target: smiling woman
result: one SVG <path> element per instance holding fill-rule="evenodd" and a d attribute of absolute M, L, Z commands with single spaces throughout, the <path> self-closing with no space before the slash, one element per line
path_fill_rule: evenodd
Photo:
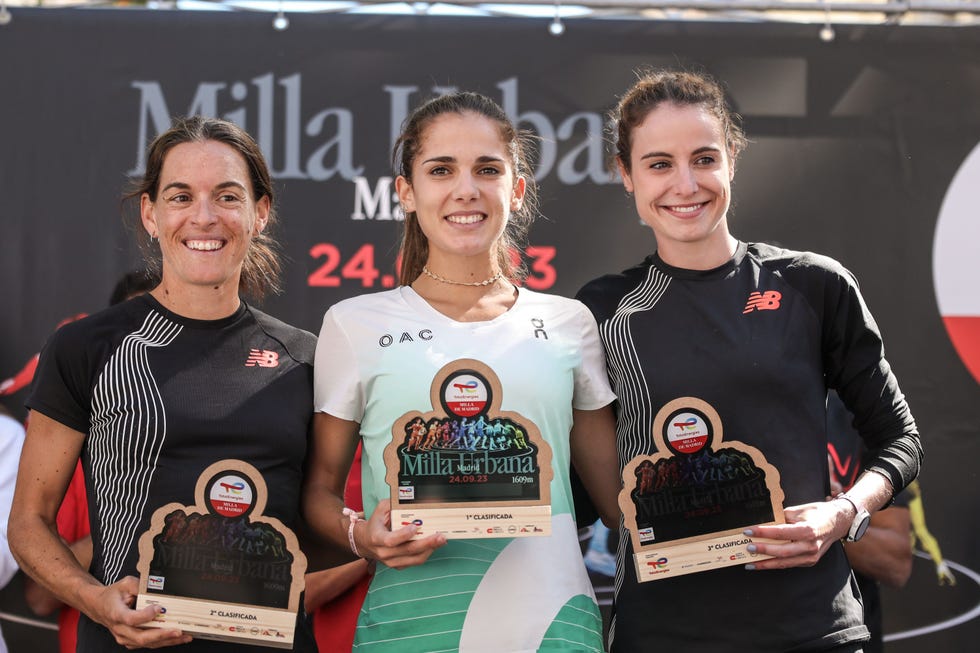
<path fill-rule="evenodd" d="M 195 505 L 198 479 L 213 463 L 233 456 L 257 469 L 272 492 L 263 514 L 296 527 L 312 402 L 313 335 L 280 322 L 240 300 L 240 290 L 257 297 L 278 287 L 279 263 L 264 232 L 275 217 L 273 192 L 267 166 L 257 145 L 244 130 L 227 121 L 196 117 L 179 120 L 150 145 L 146 175 L 127 197 L 140 202 L 140 233 L 162 273 L 160 284 L 150 292 L 73 323 L 54 333 L 42 352 L 27 406 L 32 410 L 11 517 L 10 546 L 23 570 L 58 597 L 83 613 L 78 629 L 79 650 L 109 651 L 182 644 L 182 651 L 209 652 L 240 650 L 238 644 L 197 639 L 173 628 L 141 628 L 161 610 L 157 605 L 134 610 L 139 536 L 147 531 L 155 511 L 165 504 Z M 91 568 L 84 570 L 52 528 L 77 459 L 81 458 L 89 497 L 93 554 Z M 308 619 L 298 614 L 294 650 L 316 651 Z"/>
<path fill-rule="evenodd" d="M 408 177 L 398 176 L 396 186 L 402 207 L 422 232 L 428 245 L 428 260 L 422 272 L 438 280 L 431 268 L 447 274 L 453 269 L 464 279 L 461 283 L 485 283 L 474 278 L 500 278 L 504 273 L 495 266 L 510 266 L 506 244 L 500 242 L 511 213 L 520 209 L 525 195 L 526 178 L 515 173 L 514 166 L 501 142 L 498 127 L 477 114 L 449 114 L 430 126 Z M 468 259 L 483 252 L 489 252 L 490 269 L 472 270 L 462 269 Z"/>
<path fill-rule="evenodd" d="M 599 613 L 577 540 L 569 477 L 570 457 L 610 523 L 615 519 L 616 476 L 610 393 L 594 321 L 580 302 L 519 288 L 520 273 L 512 255 L 534 212 L 534 188 L 523 139 L 498 104 L 475 93 L 454 93 L 426 102 L 408 117 L 395 149 L 396 185 L 405 216 L 400 288 L 342 301 L 326 311 L 316 353 L 314 437 L 304 502 L 307 521 L 324 535 L 379 563 L 357 625 L 356 643 L 366 649 L 396 653 L 460 650 L 471 651 L 603 650 Z M 458 500 L 452 510 L 466 512 L 477 506 L 494 508 L 449 531 L 428 516 L 398 516 L 391 507 L 394 472 L 420 478 L 417 492 Z M 366 521 L 342 505 L 342 488 L 358 441 L 363 445 L 363 493 Z M 537 499 L 535 522 L 499 523 L 527 505 L 512 498 L 532 495 Z M 414 500 L 415 487 L 396 486 L 398 499 Z"/>
<path fill-rule="evenodd" d="M 480 273 L 495 271 L 508 278 L 521 276 L 512 254 L 522 243 L 537 210 L 535 181 L 529 159 L 531 148 L 530 136 L 517 131 L 502 110 L 489 98 L 472 93 L 445 96 L 420 106 L 406 122 L 394 148 L 393 161 L 397 174 L 396 185 L 405 215 L 400 281 L 405 285 L 411 284 L 428 268 L 430 244 L 420 216 L 439 213 L 439 207 L 418 207 L 418 201 L 447 202 L 449 193 L 480 197 L 481 188 L 492 191 L 489 198 L 479 197 L 479 202 L 494 201 L 496 211 L 484 257 L 488 256 Z M 469 208 L 471 215 L 458 206 L 459 215 L 445 218 L 458 224 L 483 222 L 483 216 Z M 479 138 L 479 144 L 468 145 L 467 152 L 456 152 L 453 138 Z M 433 187 L 434 193 L 431 200 L 426 193 L 417 197 L 416 184 L 421 184 L 419 193 Z M 472 169 L 460 170 L 464 164 Z"/>
<path fill-rule="evenodd" d="M 613 113 L 616 137 L 616 162 L 641 220 L 653 230 L 657 250 L 636 267 L 589 282 L 578 295 L 596 315 L 619 405 L 617 443 L 623 465 L 656 452 L 657 414 L 666 406 L 693 398 L 720 414 L 725 433 L 758 450 L 778 470 L 786 500 L 785 523 L 749 526 L 738 545 L 749 564 L 645 582 L 634 563 L 633 537 L 623 530 L 617 558 L 616 609 L 611 650 L 616 653 L 650 648 L 704 652 L 754 650 L 859 652 L 868 638 L 861 605 L 840 539 L 860 539 L 868 512 L 880 509 L 918 473 L 922 452 L 915 423 L 884 354 L 881 337 L 850 272 L 828 257 L 737 240 L 729 230 L 728 215 L 735 164 L 746 140 L 718 82 L 697 73 L 665 70 L 645 74 L 625 93 Z M 827 387 L 835 388 L 853 413 L 870 454 L 862 474 L 846 493 L 827 501 Z M 652 608 L 679 603 L 699 605 L 696 611 L 674 611 L 669 619 L 650 619 Z M 705 629 L 705 615 L 727 615 L 715 628 Z M 672 480 L 670 491 L 691 489 L 679 480 Z M 635 518 L 629 527 L 639 534 Z M 661 530 L 649 528 L 651 539 Z"/>
<path fill-rule="evenodd" d="M 237 308 L 239 284 L 243 265 L 254 233 L 262 233 L 268 219 L 270 200 L 265 194 L 255 202 L 244 161 L 232 147 L 216 141 L 181 143 L 170 151 L 160 173 L 161 190 L 152 199 L 149 193 L 141 194 L 141 214 L 144 227 L 160 245 L 163 260 L 161 285 L 153 291 L 155 297 L 173 311 L 198 314 L 202 309 L 209 313 L 198 317 L 221 317 Z"/>

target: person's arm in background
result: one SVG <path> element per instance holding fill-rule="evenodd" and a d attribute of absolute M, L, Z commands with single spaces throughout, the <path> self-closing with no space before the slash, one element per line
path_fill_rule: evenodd
<path fill-rule="evenodd" d="M 870 525 L 861 540 L 856 542 L 846 542 L 844 547 L 849 561 L 854 570 L 889 586 L 898 588 L 904 586 L 911 574 L 913 556 L 910 533 L 911 520 L 908 508 L 893 506 L 874 513 L 871 518 Z"/>
<path fill-rule="evenodd" d="M 352 562 L 328 569 L 306 574 L 305 583 L 304 605 L 307 612 L 312 613 L 321 606 L 339 596 L 358 583 L 363 577 L 369 573 L 369 562 L 365 559 L 359 559 Z"/>
<path fill-rule="evenodd" d="M 911 574 L 913 553 L 912 548 L 910 511 L 906 506 L 895 504 L 872 514 L 869 528 L 859 542 L 845 542 L 845 551 L 852 568 L 858 573 L 890 586 L 898 588 L 904 586 Z M 845 490 L 839 481 L 831 472 L 830 477 L 831 496 L 835 496 Z"/>

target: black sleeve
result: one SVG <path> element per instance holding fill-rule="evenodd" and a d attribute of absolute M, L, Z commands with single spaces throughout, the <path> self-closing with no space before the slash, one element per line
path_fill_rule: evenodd
<path fill-rule="evenodd" d="M 618 274 L 602 276 L 587 283 L 579 290 L 575 297 L 585 305 L 593 315 L 596 321 L 600 325 L 614 315 L 619 304 L 627 290 L 638 283 L 637 277 L 643 272 L 638 266 Z"/>
<path fill-rule="evenodd" d="M 922 448 L 917 427 L 895 376 L 885 358 L 882 339 L 876 323 L 867 308 L 852 274 L 835 261 L 813 255 L 811 260 L 804 259 L 798 270 L 809 270 L 808 276 L 820 276 L 816 287 L 822 290 L 821 303 L 813 307 L 821 313 L 823 362 L 828 387 L 836 390 L 847 407 L 855 417 L 854 424 L 869 450 L 866 468 L 881 474 L 890 480 L 895 495 L 907 486 L 918 474 L 922 458 Z"/>
<path fill-rule="evenodd" d="M 264 333 L 281 344 L 291 358 L 301 363 L 313 365 L 317 337 L 312 333 L 292 326 L 253 307 L 249 306 L 249 310 Z"/>
<path fill-rule="evenodd" d="M 90 426 L 91 380 L 91 357 L 85 342 L 90 339 L 84 334 L 84 321 L 66 324 L 51 336 L 41 352 L 29 395 L 25 402 L 27 408 L 37 411 L 76 431 L 87 434 Z"/>

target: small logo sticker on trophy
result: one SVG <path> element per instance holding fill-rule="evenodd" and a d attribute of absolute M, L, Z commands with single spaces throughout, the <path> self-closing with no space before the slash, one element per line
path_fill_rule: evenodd
<path fill-rule="evenodd" d="M 443 395 L 445 408 L 456 416 L 464 418 L 478 415 L 484 411 L 490 400 L 491 395 L 485 378 L 481 375 L 474 373 L 463 373 L 449 377 L 444 385 L 444 391 Z"/>
<path fill-rule="evenodd" d="M 253 505 L 254 490 L 247 479 L 237 475 L 223 475 L 213 481 L 210 488 L 209 495 L 211 506 L 216 513 L 225 517 L 236 517 L 246 515 L 250 512 Z"/>
<path fill-rule="evenodd" d="M 670 423 L 666 424 L 667 430 L 667 444 L 674 453 L 682 454 L 693 454 L 703 449 L 709 442 L 710 435 L 709 426 L 702 415 L 691 412 L 681 412 L 670 419 Z"/>
<path fill-rule="evenodd" d="M 385 448 L 386 478 L 391 488 L 393 526 L 415 523 L 419 527 L 418 538 L 437 532 L 451 538 L 460 538 L 545 535 L 550 533 L 550 515 L 551 449 L 534 422 L 519 413 L 501 410 L 503 392 L 499 379 L 489 366 L 474 359 L 460 359 L 446 365 L 437 373 L 430 386 L 431 408 L 406 413 L 392 426 L 392 442 Z"/>
<path fill-rule="evenodd" d="M 722 420 L 712 406 L 697 398 L 685 397 L 669 402 L 657 413 L 653 428 L 654 440 L 663 444 L 662 453 L 634 457 L 623 469 L 624 487 L 618 498 L 632 541 L 638 581 L 647 581 L 743 563 L 750 558 L 763 559 L 761 555 L 750 553 L 744 549 L 750 542 L 767 540 L 746 537 L 742 531 L 749 526 L 784 522 L 782 503 L 784 498 L 778 470 L 767 462 L 760 450 L 735 440 L 723 440 Z"/>

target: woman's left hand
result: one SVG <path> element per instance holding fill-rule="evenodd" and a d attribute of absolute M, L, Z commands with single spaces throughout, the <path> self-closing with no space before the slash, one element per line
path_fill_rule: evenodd
<path fill-rule="evenodd" d="M 842 538 L 848 531 L 852 509 L 846 501 L 832 501 L 816 502 L 785 508 L 784 513 L 786 523 L 756 526 L 744 532 L 751 537 L 779 540 L 775 543 L 754 542 L 747 547 L 750 552 L 774 556 L 775 557 L 751 563 L 745 568 L 758 570 L 797 567 L 806 567 L 815 565 L 834 542 Z"/>

